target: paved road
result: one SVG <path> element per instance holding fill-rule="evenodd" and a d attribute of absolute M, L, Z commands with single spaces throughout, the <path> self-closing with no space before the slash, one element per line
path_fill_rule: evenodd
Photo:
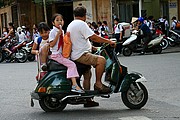
<path fill-rule="evenodd" d="M 140 110 L 131 110 L 127 109 L 122 102 L 119 94 L 114 94 L 108 99 L 98 97 L 94 99 L 99 102 L 101 106 L 94 108 L 85 108 L 81 105 L 74 106 L 68 105 L 63 112 L 57 113 L 47 113 L 43 112 L 39 106 L 37 100 L 35 103 L 35 107 L 33 108 L 30 107 L 30 97 L 29 93 L 33 90 L 36 84 L 35 78 L 36 70 L 36 63 L 34 62 L 21 64 L 17 63 L 1 63 L 0 66 L 0 105 L 0 120 L 58 120 L 71 120 L 69 119 L 78 120 L 97 120 L 101 119 L 106 120 L 166 120 L 179 120 L 180 118 L 180 73 L 179 75 L 180 67 L 180 53 L 153 55 L 147 55 L 139 56 L 137 55 L 129 57 L 119 57 L 122 64 L 127 65 L 130 71 L 137 71 L 143 74 L 148 80 L 148 82 L 144 84 L 147 86 L 149 93 L 149 99 L 147 104 Z"/>

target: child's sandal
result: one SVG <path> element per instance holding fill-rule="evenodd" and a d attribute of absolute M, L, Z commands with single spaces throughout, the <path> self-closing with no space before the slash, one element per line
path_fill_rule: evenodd
<path fill-rule="evenodd" d="M 75 89 L 79 86 L 77 84 L 75 85 L 73 85 L 71 90 L 72 92 L 81 93 L 86 93 L 81 89 Z"/>

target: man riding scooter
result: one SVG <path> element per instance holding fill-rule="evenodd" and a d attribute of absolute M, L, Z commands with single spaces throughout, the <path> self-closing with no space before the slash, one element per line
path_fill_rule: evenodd
<path fill-rule="evenodd" d="M 71 59 L 74 61 L 87 65 L 92 65 L 96 70 L 96 82 L 94 85 L 94 89 L 97 90 L 102 93 L 106 93 L 110 92 L 110 88 L 101 83 L 101 79 L 104 72 L 105 66 L 106 61 L 104 57 L 97 55 L 95 55 L 91 53 L 92 47 L 91 42 L 90 44 L 89 37 L 92 41 L 100 43 L 108 43 L 112 45 L 113 45 L 117 44 L 115 42 L 105 38 L 100 37 L 97 35 L 90 29 L 85 21 L 86 21 L 86 8 L 85 8 L 82 6 L 78 6 L 78 7 L 74 9 L 74 14 L 75 20 L 71 22 L 67 28 L 67 32 L 70 32 L 70 37 L 72 42 L 72 46 Z M 89 90 L 90 88 L 90 78 L 92 77 L 87 77 L 91 74 L 89 69 L 89 72 L 83 76 L 86 78 L 83 83 L 83 86 L 85 90 Z M 95 104 L 91 102 L 93 104 L 90 106 L 98 106 L 98 104 Z"/>
<path fill-rule="evenodd" d="M 144 25 L 144 18 L 143 17 L 139 17 L 137 21 L 138 21 L 137 24 L 137 28 L 138 26 L 137 30 L 142 30 L 143 34 L 143 47 L 141 52 L 140 55 L 144 55 L 146 50 L 148 46 L 148 43 L 152 40 L 152 36 L 151 32 L 149 28 L 145 23 Z"/>

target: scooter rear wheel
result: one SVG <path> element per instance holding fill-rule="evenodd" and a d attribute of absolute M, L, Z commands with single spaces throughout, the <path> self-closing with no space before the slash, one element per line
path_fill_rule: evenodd
<path fill-rule="evenodd" d="M 60 101 L 58 98 L 50 96 L 46 96 L 42 98 L 39 100 L 40 107 L 46 112 L 60 112 L 61 111 L 66 107 L 67 103 L 61 102 Z"/>
<path fill-rule="evenodd" d="M 169 43 L 167 39 L 163 38 L 162 43 L 161 41 L 162 50 L 166 49 L 169 45 Z"/>
<path fill-rule="evenodd" d="M 146 88 L 142 83 L 138 82 L 139 83 L 132 83 L 133 89 L 130 87 L 129 88 L 127 91 L 121 93 L 121 97 L 123 102 L 128 108 L 133 109 L 139 109 L 143 107 L 146 103 L 148 99 L 148 93 Z"/>

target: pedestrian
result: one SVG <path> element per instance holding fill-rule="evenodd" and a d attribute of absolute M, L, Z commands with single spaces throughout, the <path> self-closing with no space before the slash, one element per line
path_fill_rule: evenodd
<path fill-rule="evenodd" d="M 148 19 L 147 23 L 146 23 L 150 30 L 152 34 L 155 33 L 154 23 L 153 19 L 155 18 L 153 16 L 149 16 Z"/>
<path fill-rule="evenodd" d="M 93 30 L 96 35 L 101 36 L 98 29 L 98 25 L 94 22 L 93 21 L 92 28 Z M 93 46 L 95 47 L 99 47 L 103 44 L 101 43 L 99 43 L 91 40 Z"/>
<path fill-rule="evenodd" d="M 175 16 L 173 16 L 171 20 L 172 20 L 172 25 L 171 29 L 173 30 L 177 29 L 176 28 L 177 21 Z"/>
<path fill-rule="evenodd" d="M 104 26 L 105 30 L 105 33 L 109 36 L 110 31 L 108 26 L 107 21 L 103 21 L 102 26 Z"/>
<path fill-rule="evenodd" d="M 23 29 L 20 27 L 17 28 L 17 33 L 16 33 L 18 36 L 18 42 L 19 44 L 25 41 L 27 41 L 27 38 L 24 32 L 23 33 Z"/>
<path fill-rule="evenodd" d="M 2 38 L 8 35 L 8 28 L 7 27 L 3 27 L 3 29 Z"/>
<path fill-rule="evenodd" d="M 98 23 L 97 21 L 98 29 L 99 33 L 101 33 L 102 23 L 100 20 Z"/>
<path fill-rule="evenodd" d="M 34 24 L 33 27 L 33 31 L 32 40 L 35 40 L 36 37 L 40 37 L 37 27 L 37 24 Z"/>
<path fill-rule="evenodd" d="M 123 33 L 123 29 L 121 24 L 119 24 L 119 18 L 115 18 L 114 21 L 114 32 L 113 32 L 117 41 L 118 42 L 119 42 L 117 45 L 115 50 L 117 55 L 121 54 L 122 48 L 123 36 L 122 31 Z"/>
<path fill-rule="evenodd" d="M 52 59 L 67 67 L 67 78 L 70 79 L 71 79 L 72 83 L 72 87 L 71 91 L 74 92 L 80 93 L 84 93 L 84 91 L 78 86 L 76 82 L 76 78 L 80 77 L 79 76 L 76 65 L 74 62 L 69 59 L 63 57 L 62 54 L 62 50 L 63 40 L 64 30 L 63 32 L 62 27 L 64 24 L 63 16 L 60 14 L 54 14 L 52 17 L 53 28 L 50 32 L 49 38 L 50 44 L 50 49 L 52 53 L 51 58 Z"/>
<path fill-rule="evenodd" d="M 167 37 L 169 34 L 169 23 L 167 19 L 167 16 L 162 17 L 164 18 L 164 19 L 165 28 L 163 32 Z"/>
<path fill-rule="evenodd" d="M 29 43 L 31 40 L 31 35 L 29 27 L 26 27 L 25 32 L 26 30 L 25 36 L 26 34 L 27 40 Z"/>

